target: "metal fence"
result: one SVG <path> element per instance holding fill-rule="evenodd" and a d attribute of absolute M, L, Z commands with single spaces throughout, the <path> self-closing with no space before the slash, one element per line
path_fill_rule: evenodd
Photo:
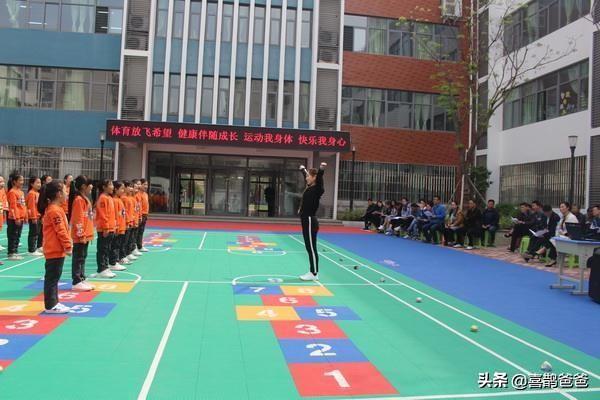
<path fill-rule="evenodd" d="M 71 174 L 75 176 L 82 174 L 92 179 L 100 179 L 100 149 L 65 148 L 61 147 L 8 146 L 0 146 L 0 174 L 7 178 L 10 173 L 15 170 L 26 177 L 35 175 L 39 176 L 50 175 L 55 178 L 61 178 L 67 174 Z M 104 177 L 113 178 L 113 149 L 104 149 L 103 173 Z"/>
<path fill-rule="evenodd" d="M 529 202 L 536 200 L 557 208 L 562 201 L 568 200 L 570 184 L 570 158 L 551 160 L 531 163 L 500 166 L 500 203 L 518 204 L 525 201 Z M 585 207 L 586 160 L 586 156 L 575 157 L 575 184 L 574 203 Z"/>
<path fill-rule="evenodd" d="M 448 201 L 454 190 L 456 169 L 452 166 L 435 166 L 370 162 L 356 161 L 354 179 L 354 200 L 360 202 L 366 201 L 368 198 L 379 199 L 398 200 L 402 197 L 408 197 L 412 202 L 422 198 L 430 199 L 435 195 L 440 195 L 444 201 Z M 350 200 L 352 173 L 352 161 L 340 161 L 338 200 L 345 201 Z"/>

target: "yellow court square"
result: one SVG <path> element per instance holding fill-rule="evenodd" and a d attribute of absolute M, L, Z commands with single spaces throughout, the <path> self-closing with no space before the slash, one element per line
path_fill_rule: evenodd
<path fill-rule="evenodd" d="M 287 296 L 326 296 L 330 297 L 334 295 L 326 288 L 322 286 L 281 286 L 282 292 Z"/>
<path fill-rule="evenodd" d="M 0 315 L 21 315 L 32 316 L 40 314 L 41 312 L 45 310 L 43 301 L 4 300 L 0 300 Z"/>
<path fill-rule="evenodd" d="M 243 306 L 238 305 L 236 308 L 237 320 L 256 321 L 262 320 L 266 321 L 295 321 L 300 319 L 293 307 L 279 306 Z"/>
<path fill-rule="evenodd" d="M 126 293 L 130 292 L 135 285 L 135 282 L 122 282 L 100 281 L 96 281 L 90 280 L 89 282 L 95 286 L 95 291 L 101 292 L 122 293 Z"/>

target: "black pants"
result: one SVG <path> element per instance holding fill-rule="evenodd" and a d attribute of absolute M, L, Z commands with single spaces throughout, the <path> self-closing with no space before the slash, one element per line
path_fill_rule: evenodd
<path fill-rule="evenodd" d="M 129 255 L 129 248 L 130 238 L 132 233 L 131 229 L 127 229 L 125 233 L 125 234 L 117 236 L 123 241 L 117 241 L 116 244 L 118 244 L 120 259 L 123 259 Z"/>
<path fill-rule="evenodd" d="M 8 255 L 18 254 L 18 248 L 22 231 L 23 224 L 19 225 L 16 224 L 15 220 L 9 219 L 8 218 L 7 227 L 8 251 Z"/>
<path fill-rule="evenodd" d="M 76 285 L 86 279 L 85 274 L 85 262 L 88 255 L 89 242 L 87 243 L 74 243 L 73 247 L 72 262 L 72 284 Z"/>
<path fill-rule="evenodd" d="M 493 226 L 493 225 L 486 228 L 483 229 L 483 230 L 488 232 L 488 235 L 489 245 L 494 245 L 495 243 L 495 239 L 496 233 L 498 229 L 498 226 Z"/>
<path fill-rule="evenodd" d="M 481 230 L 478 228 L 474 227 L 472 228 L 463 228 L 457 232 L 457 233 L 459 237 L 459 241 L 458 239 L 459 244 L 464 245 L 465 243 L 465 232 L 469 242 L 469 246 L 475 246 L 476 240 L 480 238 L 481 236 Z"/>
<path fill-rule="evenodd" d="M 381 221 L 381 216 L 377 214 L 378 215 L 372 214 L 367 214 L 364 219 L 365 227 L 366 228 L 368 228 L 370 223 L 376 227 L 374 228 L 378 228 Z"/>
<path fill-rule="evenodd" d="M 128 255 L 133 253 L 134 250 L 136 250 L 136 241 L 139 228 L 135 227 L 136 228 L 131 228 L 131 235 L 129 239 L 128 248 Z"/>
<path fill-rule="evenodd" d="M 143 237 L 146 225 L 147 220 L 147 216 L 142 216 L 142 219 L 138 228 L 136 241 L 138 251 L 139 249 L 140 251 L 143 247 Z"/>
<path fill-rule="evenodd" d="M 38 242 L 38 248 L 42 248 L 43 246 L 43 224 L 41 218 L 39 221 L 39 225 Z"/>
<path fill-rule="evenodd" d="M 319 228 L 319 223 L 317 218 L 313 216 L 308 217 L 301 217 L 302 229 L 305 245 L 309 258 L 310 266 L 310 270 L 314 275 L 318 275 L 319 268 L 318 264 L 319 262 L 319 258 L 317 250 L 317 235 Z"/>
<path fill-rule="evenodd" d="M 30 253 L 35 252 L 38 248 L 42 247 L 39 238 L 40 229 L 41 223 L 38 221 L 29 220 L 28 244 L 28 250 Z"/>
<path fill-rule="evenodd" d="M 460 231 L 462 228 L 455 229 L 451 229 L 447 227 L 445 227 L 443 232 L 445 245 L 448 246 L 450 242 L 458 243 L 458 236 L 460 236 Z"/>
<path fill-rule="evenodd" d="M 61 258 L 47 259 L 45 263 L 44 295 L 45 310 L 49 310 L 58 304 L 58 283 L 61 276 L 65 259 L 64 257 Z"/>
<path fill-rule="evenodd" d="M 109 259 L 111 246 L 113 239 L 113 233 L 109 233 L 105 238 L 102 233 L 98 233 L 97 249 L 97 253 L 96 257 L 97 259 L 97 272 L 99 273 L 107 269 L 109 264 Z"/>
<path fill-rule="evenodd" d="M 521 225 L 516 225 L 514 226 L 511 238 L 510 251 L 515 251 L 516 249 L 519 245 L 522 237 L 527 236 L 529 236 L 529 227 L 528 225 L 520 224 Z"/>

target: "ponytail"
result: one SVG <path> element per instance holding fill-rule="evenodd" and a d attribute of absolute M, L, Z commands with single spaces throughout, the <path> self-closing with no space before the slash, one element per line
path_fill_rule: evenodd
<path fill-rule="evenodd" d="M 20 178 L 22 178 L 22 176 L 17 170 L 13 170 L 9 176 L 9 179 L 7 185 L 7 189 L 10 191 L 14 185 L 14 182 L 18 180 Z"/>
<path fill-rule="evenodd" d="M 80 175 L 71 182 L 69 195 L 68 202 L 68 209 L 71 210 L 75 199 L 78 196 L 85 198 L 81 193 L 81 190 L 83 186 L 91 184 L 91 181 L 84 175 Z M 64 178 L 66 179 L 69 175 Z"/>
<path fill-rule="evenodd" d="M 38 205 L 38 209 L 39 213 L 43 216 L 50 202 L 54 201 L 57 197 L 58 193 L 64 189 L 64 183 L 57 181 L 52 181 L 46 185 L 43 189 L 40 194 Z"/>

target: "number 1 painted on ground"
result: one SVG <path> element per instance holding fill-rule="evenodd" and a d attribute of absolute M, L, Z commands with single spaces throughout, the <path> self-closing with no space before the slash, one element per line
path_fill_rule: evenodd
<path fill-rule="evenodd" d="M 339 387 L 344 388 L 348 388 L 351 386 L 350 385 L 341 372 L 342 371 L 336 370 L 335 370 L 328 372 L 324 373 L 324 376 L 329 376 L 333 377 L 336 381 Z"/>

